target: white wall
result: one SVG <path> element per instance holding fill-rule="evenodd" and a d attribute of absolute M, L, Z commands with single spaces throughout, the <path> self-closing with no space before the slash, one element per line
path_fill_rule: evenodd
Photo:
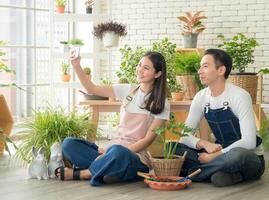
<path fill-rule="evenodd" d="M 252 72 L 256 72 L 263 67 L 269 67 L 268 63 L 269 59 L 269 0 L 263 0 L 180 0 L 111 0 L 112 7 L 111 16 L 112 19 L 127 25 L 128 35 L 120 41 L 120 47 L 112 49 L 112 62 L 113 70 L 118 69 L 120 64 L 120 57 L 119 48 L 125 44 L 127 44 L 133 47 L 137 45 L 150 46 L 154 41 L 162 39 L 167 36 L 172 42 L 176 43 L 178 47 L 182 47 L 182 43 L 180 27 L 181 23 L 176 17 L 182 15 L 187 11 L 196 11 L 200 10 L 204 11 L 204 15 L 208 17 L 208 19 L 203 20 L 206 27 L 205 31 L 199 35 L 198 42 L 198 47 L 205 48 L 210 48 L 215 47 L 218 43 L 216 36 L 221 33 L 229 38 L 240 31 L 248 36 L 255 37 L 261 45 L 255 49 L 255 63 L 249 66 L 247 71 Z M 264 101 L 269 102 L 269 78 L 265 78 L 264 84 L 265 88 L 264 95 Z M 107 68 L 107 63 L 103 63 L 103 69 Z M 266 110 L 267 114 L 269 114 L 269 110 Z"/>

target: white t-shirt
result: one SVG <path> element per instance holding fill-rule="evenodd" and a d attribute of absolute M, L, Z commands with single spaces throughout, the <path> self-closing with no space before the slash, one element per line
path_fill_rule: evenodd
<path fill-rule="evenodd" d="M 139 88 L 135 94 L 134 95 L 132 100 L 125 108 L 127 112 L 131 113 L 150 114 L 150 112 L 145 109 L 144 108 L 143 110 L 146 93 L 143 93 L 140 88 Z M 129 84 L 114 84 L 113 87 L 116 98 L 121 101 L 125 100 L 125 99 L 132 91 L 132 90 L 136 88 L 137 86 Z M 151 114 L 152 117 L 155 118 L 167 120 L 169 120 L 170 114 L 170 104 L 168 100 L 166 99 L 165 103 L 165 107 L 163 111 L 159 114 Z M 147 95 L 146 99 L 148 97 Z"/>
<path fill-rule="evenodd" d="M 206 103 L 209 103 L 211 109 L 217 109 L 223 107 L 223 102 L 227 101 L 231 110 L 239 120 L 240 129 L 241 133 L 241 139 L 233 143 L 227 147 L 221 150 L 224 153 L 235 147 L 242 147 L 250 150 L 254 150 L 258 155 L 263 153 L 262 145 L 256 148 L 256 136 L 257 132 L 252 104 L 251 96 L 243 89 L 230 83 L 226 83 L 224 92 L 216 97 L 212 97 L 210 89 L 206 88 L 198 92 L 195 96 L 192 102 L 187 120 L 185 121 L 186 125 L 193 128 L 197 128 L 201 120 L 204 116 L 204 108 Z M 191 135 L 187 137 L 182 137 L 180 142 L 186 144 L 192 148 L 196 149 L 196 145 L 199 140 L 200 139 Z"/>

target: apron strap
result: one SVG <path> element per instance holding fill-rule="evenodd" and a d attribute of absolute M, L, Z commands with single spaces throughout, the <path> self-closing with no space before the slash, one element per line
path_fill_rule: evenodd
<path fill-rule="evenodd" d="M 126 96 L 126 97 L 123 101 L 122 106 L 125 107 L 132 101 L 134 96 L 138 90 L 140 86 L 137 86 L 137 87 L 132 90 L 131 90 L 130 94 Z"/>

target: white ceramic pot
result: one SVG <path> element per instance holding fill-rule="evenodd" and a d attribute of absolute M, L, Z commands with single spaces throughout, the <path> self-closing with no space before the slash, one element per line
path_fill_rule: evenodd
<path fill-rule="evenodd" d="M 105 33 L 104 33 L 103 37 L 103 41 L 104 47 L 111 48 L 109 47 L 114 47 L 118 46 L 119 39 L 119 35 L 118 35 L 113 32 L 107 32 Z"/>

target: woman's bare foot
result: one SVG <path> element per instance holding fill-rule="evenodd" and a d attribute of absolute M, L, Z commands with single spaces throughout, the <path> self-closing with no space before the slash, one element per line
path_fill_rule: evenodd
<path fill-rule="evenodd" d="M 77 176 L 76 179 L 85 180 L 89 180 L 91 178 L 91 174 L 89 170 L 88 169 L 76 171 L 74 172 L 74 169 L 73 168 L 69 168 L 65 167 L 66 168 L 58 168 L 56 172 L 56 176 L 61 180 L 74 180 L 74 173 L 76 173 L 77 173 L 76 176 Z M 62 174 L 65 177 L 61 177 Z M 62 172 L 60 171 L 63 170 Z"/>

